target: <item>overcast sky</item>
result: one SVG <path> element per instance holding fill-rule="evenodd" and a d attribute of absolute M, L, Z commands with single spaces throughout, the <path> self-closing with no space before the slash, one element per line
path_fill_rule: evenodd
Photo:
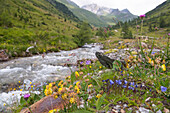
<path fill-rule="evenodd" d="M 83 5 L 92 4 L 90 3 L 95 3 L 99 5 L 100 6 L 105 6 L 109 8 L 112 8 L 117 9 L 117 8 L 121 10 L 126 8 L 129 9 L 130 12 L 136 15 L 140 15 L 144 14 L 149 11 L 153 9 L 157 6 L 167 0 L 70 0 L 74 2 L 81 7 Z"/>

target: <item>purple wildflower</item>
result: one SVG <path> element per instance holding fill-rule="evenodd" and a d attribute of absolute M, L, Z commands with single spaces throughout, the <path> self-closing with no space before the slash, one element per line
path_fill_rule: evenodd
<path fill-rule="evenodd" d="M 92 64 L 91 63 L 91 61 L 89 59 L 87 62 L 86 60 L 86 65 Z"/>
<path fill-rule="evenodd" d="M 138 86 L 136 83 L 135 87 L 137 88 Z"/>
<path fill-rule="evenodd" d="M 26 99 L 28 99 L 30 96 L 30 94 L 25 94 L 24 97 Z"/>
<path fill-rule="evenodd" d="M 170 33 L 168 33 L 168 36 L 170 36 Z"/>
<path fill-rule="evenodd" d="M 142 19 L 147 15 L 143 14 L 145 15 L 140 15 L 141 20 Z"/>
<path fill-rule="evenodd" d="M 83 64 L 83 61 L 81 61 L 80 64 Z"/>
<path fill-rule="evenodd" d="M 136 84 L 133 82 L 131 82 L 130 85 L 133 86 Z"/>
<path fill-rule="evenodd" d="M 167 88 L 163 86 L 161 86 L 161 90 L 162 92 L 166 92 Z"/>

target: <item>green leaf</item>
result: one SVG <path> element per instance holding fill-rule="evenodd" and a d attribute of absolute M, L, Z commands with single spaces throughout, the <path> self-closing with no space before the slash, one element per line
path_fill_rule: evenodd
<path fill-rule="evenodd" d="M 23 98 L 25 97 L 21 97 L 20 102 L 21 106 L 25 106 L 27 103 L 25 99 Z"/>

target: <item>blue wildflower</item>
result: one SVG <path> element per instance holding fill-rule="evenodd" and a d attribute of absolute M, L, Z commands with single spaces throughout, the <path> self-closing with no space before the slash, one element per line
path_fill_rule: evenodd
<path fill-rule="evenodd" d="M 154 55 L 156 53 L 154 52 L 150 53 Z"/>
<path fill-rule="evenodd" d="M 102 82 L 105 82 L 105 80 L 102 80 Z"/>
<path fill-rule="evenodd" d="M 126 88 L 128 86 L 124 85 L 123 84 L 123 88 Z"/>
<path fill-rule="evenodd" d="M 108 82 L 110 80 L 108 79 L 105 81 Z"/>
<path fill-rule="evenodd" d="M 136 84 L 133 82 L 131 82 L 130 85 L 134 86 Z"/>
<path fill-rule="evenodd" d="M 118 80 L 118 84 L 121 85 L 122 84 L 121 80 Z"/>
<path fill-rule="evenodd" d="M 125 79 L 124 82 L 126 85 L 128 83 Z"/>
<path fill-rule="evenodd" d="M 110 81 L 110 85 L 113 85 L 115 83 L 111 80 L 108 81 Z"/>
<path fill-rule="evenodd" d="M 127 87 L 131 90 L 134 90 L 134 87 L 129 86 Z"/>
<path fill-rule="evenodd" d="M 161 86 L 161 90 L 162 92 L 166 92 L 167 88 L 163 86 Z"/>
<path fill-rule="evenodd" d="M 135 87 L 137 88 L 138 86 L 136 83 Z"/>
<path fill-rule="evenodd" d="M 126 75 L 129 76 L 129 74 Z"/>

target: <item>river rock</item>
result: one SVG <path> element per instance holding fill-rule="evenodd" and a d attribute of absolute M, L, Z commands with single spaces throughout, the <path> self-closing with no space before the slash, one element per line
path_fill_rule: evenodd
<path fill-rule="evenodd" d="M 113 63 L 116 59 L 109 58 L 109 57 L 105 55 L 101 52 L 96 52 L 95 54 L 98 59 L 102 65 L 110 69 L 114 68 L 113 67 Z M 122 70 L 124 65 L 126 68 L 126 64 L 125 61 L 120 59 L 120 61 L 123 65 L 121 66 Z"/>
<path fill-rule="evenodd" d="M 9 57 L 5 51 L 6 50 L 0 50 L 0 61 L 5 61 L 9 60 Z"/>

